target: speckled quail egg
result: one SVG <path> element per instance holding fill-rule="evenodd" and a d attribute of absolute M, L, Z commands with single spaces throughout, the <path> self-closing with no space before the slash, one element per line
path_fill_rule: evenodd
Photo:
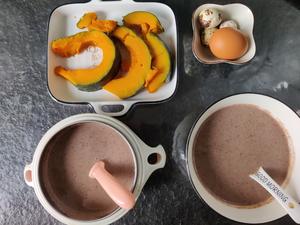
<path fill-rule="evenodd" d="M 237 23 L 233 20 L 229 20 L 225 21 L 220 24 L 220 28 L 230 27 L 236 29 L 238 29 L 238 27 Z"/>
<path fill-rule="evenodd" d="M 204 10 L 200 12 L 199 16 L 199 20 L 200 24 L 203 28 L 210 28 L 217 27 L 222 21 L 222 16 L 220 12 L 216 9 L 212 8 L 207 8 L 209 9 L 204 9 Z"/>
<path fill-rule="evenodd" d="M 207 46 L 209 45 L 209 41 L 213 34 L 217 29 L 218 28 L 207 28 L 203 30 L 201 34 L 201 42 L 203 45 L 207 45 Z"/>

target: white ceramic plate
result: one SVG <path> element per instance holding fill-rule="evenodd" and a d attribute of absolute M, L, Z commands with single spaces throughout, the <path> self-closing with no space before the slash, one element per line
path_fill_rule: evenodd
<path fill-rule="evenodd" d="M 294 153 L 294 160 L 290 179 L 288 184 L 284 189 L 297 200 L 300 201 L 300 141 L 299 137 L 300 125 L 300 118 L 296 113 L 283 103 L 271 97 L 258 94 L 239 94 L 237 95 L 231 96 L 221 100 L 209 107 L 200 117 L 195 124 L 190 135 L 187 147 L 187 165 L 190 178 L 195 190 L 204 201 L 214 210 L 225 217 L 240 222 L 253 224 L 269 222 L 285 216 L 286 212 L 277 201 L 273 200 L 269 203 L 256 208 L 251 208 L 247 209 L 243 208 L 237 208 L 227 204 L 217 199 L 206 190 L 199 180 L 192 162 L 193 162 L 192 155 L 192 149 L 195 137 L 202 123 L 214 112 L 224 107 L 236 104 L 253 104 L 271 113 L 273 117 L 277 119 L 286 129 L 293 147 Z"/>
<path fill-rule="evenodd" d="M 52 12 L 49 23 L 48 36 L 48 88 L 52 97 L 59 102 L 64 103 L 90 103 L 98 114 L 105 114 L 113 116 L 119 116 L 125 114 L 130 108 L 134 104 L 138 102 L 157 102 L 165 100 L 171 97 L 175 91 L 177 83 L 177 31 L 175 17 L 174 13 L 167 5 L 160 3 L 145 2 L 139 3 L 131 0 L 115 1 L 108 1 L 102 2 L 99 0 L 93 0 L 87 3 L 81 3 L 64 5 L 57 8 Z M 100 90 L 95 92 L 84 92 L 79 90 L 66 80 L 61 77 L 54 74 L 54 68 L 59 65 L 67 65 L 71 67 L 73 62 L 56 56 L 51 50 L 51 42 L 56 39 L 77 33 L 83 30 L 76 28 L 76 24 L 85 12 L 96 12 L 98 17 L 102 19 L 108 19 L 117 20 L 119 24 L 122 24 L 122 17 L 129 13 L 137 10 L 142 11 L 148 11 L 154 13 L 159 19 L 166 31 L 158 36 L 166 43 L 171 54 L 172 62 L 172 73 L 168 82 L 160 88 L 157 92 L 150 94 L 146 90 L 142 90 L 134 96 L 125 100 L 121 100 L 112 94 L 104 90 Z M 106 105 L 121 106 L 114 112 L 104 111 Z"/>
<path fill-rule="evenodd" d="M 237 3 L 232 4 L 223 5 L 211 4 L 205 4 L 198 7 L 194 12 L 192 17 L 193 37 L 192 49 L 195 57 L 201 62 L 207 64 L 213 64 L 222 63 L 235 64 L 237 65 L 245 63 L 251 60 L 254 56 L 256 51 L 256 47 L 253 35 L 254 17 L 252 12 L 247 6 Z M 248 37 L 249 47 L 248 51 L 242 57 L 235 60 L 224 60 L 216 58 L 210 51 L 209 49 L 201 44 L 200 31 L 200 25 L 198 21 L 198 16 L 202 10 L 206 9 L 208 8 L 214 8 L 220 11 L 223 17 L 223 21 L 228 20 L 235 20 L 238 24 L 239 30 L 243 32 Z"/>

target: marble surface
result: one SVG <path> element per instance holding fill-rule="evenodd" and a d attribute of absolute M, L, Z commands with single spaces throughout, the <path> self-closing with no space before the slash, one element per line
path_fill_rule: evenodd
<path fill-rule="evenodd" d="M 158 171 L 151 176 L 140 197 L 135 208 L 115 224 L 181 225 L 238 224 L 219 215 L 200 201 L 189 182 L 184 164 L 184 150 L 188 132 L 196 117 L 207 107 L 218 99 L 235 93 L 248 92 L 264 93 L 280 99 L 297 112 L 300 108 L 300 40 L 299 36 L 300 18 L 300 4 L 298 0 L 256 1 L 251 0 L 239 1 L 251 8 L 255 17 L 254 35 L 257 48 L 256 55 L 252 61 L 242 66 L 221 64 L 217 65 L 203 65 L 194 58 L 191 49 L 192 30 L 191 25 L 191 14 L 196 7 L 207 2 L 198 0 L 169 0 L 164 2 L 172 7 L 177 18 L 179 37 L 179 84 L 176 94 L 167 102 L 155 105 L 136 105 L 125 116 L 118 118 L 126 124 L 148 144 L 154 146 L 160 143 L 165 147 L 167 154 L 167 163 L 165 169 Z M 32 188 L 28 187 L 23 180 L 23 169 L 25 164 L 31 162 L 35 148 L 43 134 L 58 121 L 71 115 L 94 111 L 87 105 L 64 105 L 54 102 L 50 97 L 47 90 L 46 77 L 47 27 L 49 15 L 54 8 L 65 3 L 71 3 L 70 0 L 9 1 L 1 0 L 0 15 L 0 169 L 0 224 L 31 224 L 60 224 L 45 211 L 38 201 Z M 270 224 L 293 224 L 292 220 L 287 216 Z M 210 3 L 225 4 L 231 1 L 214 0 Z"/>

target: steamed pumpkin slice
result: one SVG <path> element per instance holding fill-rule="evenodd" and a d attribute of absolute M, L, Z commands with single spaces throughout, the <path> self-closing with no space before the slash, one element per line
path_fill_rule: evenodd
<path fill-rule="evenodd" d="M 123 21 L 125 26 L 130 27 L 138 27 L 144 35 L 145 34 L 149 32 L 150 32 L 158 34 L 163 32 L 164 30 L 160 22 L 157 17 L 153 14 L 149 12 L 145 11 L 137 11 L 130 13 L 123 17 Z"/>
<path fill-rule="evenodd" d="M 92 22 L 92 21 L 97 19 L 97 17 L 96 13 L 92 12 L 88 12 L 90 13 L 85 13 L 81 18 L 77 24 L 77 26 L 79 29 L 83 29 L 88 27 Z"/>
<path fill-rule="evenodd" d="M 98 47 L 103 50 L 103 58 L 100 64 L 93 68 L 85 69 L 78 69 L 72 70 L 64 68 L 60 66 L 55 68 L 55 73 L 58 75 L 63 77 L 69 81 L 78 88 L 82 90 L 89 91 L 99 90 L 101 88 L 100 83 L 104 78 L 110 77 L 116 74 L 118 70 L 118 63 L 119 65 L 118 55 L 115 46 L 113 42 L 107 35 L 102 32 L 98 31 L 86 31 L 74 35 L 59 39 L 53 41 L 51 45 L 52 51 L 56 54 L 62 57 L 68 57 L 72 56 L 81 52 L 89 46 L 93 46 Z"/>
<path fill-rule="evenodd" d="M 147 87 L 151 81 L 152 81 L 159 71 L 157 68 L 152 66 L 152 67 L 148 73 L 146 77 L 144 86 Z"/>
<path fill-rule="evenodd" d="M 88 13 L 85 13 L 81 18 L 77 24 L 77 27 L 80 29 L 88 28 L 89 31 L 96 30 L 106 33 L 111 33 L 117 26 L 117 21 L 111 20 L 98 20 L 97 17 L 96 13 L 92 12 Z"/>
<path fill-rule="evenodd" d="M 154 70 L 152 74 L 148 74 L 148 78 L 145 84 L 145 86 L 150 93 L 152 93 L 156 91 L 162 86 L 169 75 L 171 71 L 171 66 L 170 55 L 167 48 L 161 39 L 156 35 L 152 33 L 147 33 L 145 36 L 145 41 L 150 50 L 152 57 L 152 67 L 156 69 Z"/>
<path fill-rule="evenodd" d="M 115 30 L 117 26 L 117 22 L 113 20 L 93 20 L 89 26 L 88 25 L 88 30 L 96 30 L 101 31 L 106 33 L 110 33 L 114 31 Z"/>
<path fill-rule="evenodd" d="M 103 88 L 108 91 L 112 93 L 122 99 L 130 97 L 143 87 L 146 78 L 151 68 L 151 57 L 150 52 L 147 46 L 143 40 L 135 34 L 130 28 L 124 27 L 119 27 L 111 34 L 116 38 L 127 48 L 130 54 L 130 64 L 128 70 L 122 77 L 116 78 L 107 83 Z"/>
<path fill-rule="evenodd" d="M 129 50 L 122 44 L 122 42 L 115 38 L 113 38 L 114 43 L 120 54 L 120 58 L 121 62 L 120 63 L 120 67 L 118 75 L 115 77 L 120 77 L 125 75 L 128 71 L 130 67 L 131 63 L 131 58 Z"/>

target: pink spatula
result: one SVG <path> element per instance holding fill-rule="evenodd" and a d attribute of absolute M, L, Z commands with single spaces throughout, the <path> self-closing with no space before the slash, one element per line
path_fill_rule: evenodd
<path fill-rule="evenodd" d="M 94 164 L 90 170 L 89 175 L 90 178 L 95 178 L 105 191 L 116 204 L 125 209 L 132 209 L 135 204 L 135 196 L 128 190 L 118 182 L 116 178 L 111 175 L 105 168 L 105 164 L 103 161 L 99 161 Z"/>

